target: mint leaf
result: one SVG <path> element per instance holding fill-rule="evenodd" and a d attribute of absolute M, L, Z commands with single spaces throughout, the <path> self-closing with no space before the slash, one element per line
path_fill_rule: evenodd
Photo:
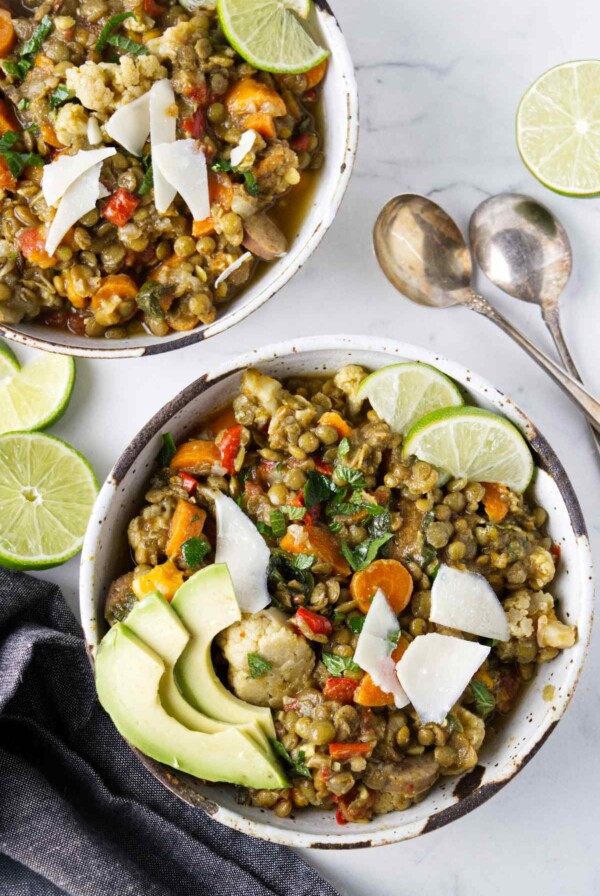
<path fill-rule="evenodd" d="M 334 654 L 322 651 L 321 656 L 321 660 L 330 673 L 334 676 L 343 676 L 344 671 L 361 671 L 360 666 L 350 657 L 341 657 Z"/>
<path fill-rule="evenodd" d="M 306 508 L 310 508 L 319 503 L 327 500 L 336 495 L 342 490 L 333 482 L 331 478 L 314 470 L 307 471 L 307 481 L 304 487 L 304 502 Z"/>
<path fill-rule="evenodd" d="M 363 474 L 360 470 L 338 464 L 335 469 L 338 478 L 355 488 L 363 488 L 367 485 Z"/>
<path fill-rule="evenodd" d="M 298 775 L 306 777 L 313 777 L 310 769 L 304 764 L 305 754 L 299 751 L 298 760 L 294 760 L 281 742 L 275 739 L 270 739 L 270 741 L 275 753 L 277 754 L 287 762 Z"/>
<path fill-rule="evenodd" d="M 95 50 L 98 52 L 102 52 L 110 36 L 119 26 L 123 22 L 127 19 L 135 16 L 134 12 L 124 12 L 111 17 L 104 26 L 101 31 L 95 46 Z"/>
<path fill-rule="evenodd" d="M 281 512 L 287 515 L 291 520 L 303 519 L 306 513 L 306 508 L 290 505 L 284 505 L 280 507 Z"/>
<path fill-rule="evenodd" d="M 59 107 L 68 100 L 72 98 L 71 91 L 64 85 L 59 85 L 49 96 L 49 105 L 53 108 L 57 108 Z"/>
<path fill-rule="evenodd" d="M 380 537 L 367 539 L 354 548 L 350 548 L 346 542 L 342 542 L 341 547 L 342 553 L 354 571 L 359 571 L 366 568 L 369 564 L 375 560 L 379 550 L 388 540 L 392 538 L 392 533 L 388 533 Z"/>
<path fill-rule="evenodd" d="M 52 20 L 47 14 L 42 19 L 32 35 L 23 45 L 20 50 L 20 57 L 34 56 L 41 48 L 46 38 L 54 26 Z"/>
<path fill-rule="evenodd" d="M 485 717 L 491 713 L 495 707 L 495 699 L 487 686 L 483 681 L 473 680 L 469 684 L 475 700 L 475 707 L 476 711 L 480 716 Z"/>
<path fill-rule="evenodd" d="M 315 561 L 315 556 L 307 554 L 298 554 L 296 555 L 292 555 L 290 561 L 294 568 L 300 571 L 310 569 Z"/>
<path fill-rule="evenodd" d="M 286 532 L 286 523 L 284 515 L 281 510 L 272 510 L 270 513 L 270 524 L 273 536 L 276 538 L 282 538 Z"/>
<path fill-rule="evenodd" d="M 344 437 L 339 443 L 338 448 L 337 455 L 339 459 L 343 459 L 350 451 L 350 444 L 348 438 Z"/>
<path fill-rule="evenodd" d="M 349 628 L 353 633 L 357 634 L 361 633 L 365 623 L 366 616 L 356 616 L 348 619 L 347 624 Z"/>
<path fill-rule="evenodd" d="M 139 196 L 144 196 L 152 189 L 154 184 L 153 179 L 153 171 L 150 154 L 148 154 L 142 158 L 142 164 L 144 171 L 143 179 L 137 192 Z"/>
<path fill-rule="evenodd" d="M 139 308 L 153 318 L 160 319 L 165 319 L 165 314 L 159 300 L 171 292 L 171 288 L 149 279 L 142 286 L 136 297 L 136 301 Z"/>
<path fill-rule="evenodd" d="M 181 549 L 182 557 L 188 568 L 195 568 L 199 566 L 208 554 L 211 548 L 210 544 L 205 540 L 197 537 L 193 537 L 188 539 L 182 544 Z"/>
<path fill-rule="evenodd" d="M 269 662 L 260 655 L 255 653 L 247 653 L 247 660 L 250 672 L 251 678 L 258 678 L 263 676 L 273 668 L 271 663 Z"/>
<path fill-rule="evenodd" d="M 113 34 L 107 38 L 107 43 L 135 56 L 144 55 L 149 55 L 149 51 L 146 46 L 130 39 L 123 35 L 115 35 Z"/>

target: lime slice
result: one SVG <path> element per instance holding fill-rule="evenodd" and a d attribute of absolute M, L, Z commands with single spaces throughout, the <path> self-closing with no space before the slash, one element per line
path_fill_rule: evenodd
<path fill-rule="evenodd" d="M 386 421 L 393 431 L 406 434 L 416 421 L 437 409 L 464 405 L 463 399 L 456 385 L 446 376 L 432 366 L 417 362 L 406 362 L 385 367 L 369 375 L 361 382 L 358 392 L 359 398 L 367 398 L 380 418 Z"/>
<path fill-rule="evenodd" d="M 306 19 L 310 10 L 310 2 L 306 0 L 218 0 L 217 9 L 222 28 L 232 46 L 246 61 L 259 70 L 277 73 L 301 73 L 309 70 L 324 60 L 330 54 L 315 43 L 296 17 L 294 12 Z"/>
<path fill-rule="evenodd" d="M 12 375 L 20 370 L 20 366 L 18 361 L 12 350 L 4 341 L 0 340 L 0 381 L 5 377 Z"/>
<path fill-rule="evenodd" d="M 0 436 L 0 565 L 11 569 L 26 570 L 50 568 L 61 564 L 76 554 L 81 548 L 85 531 L 98 490 L 96 478 L 89 464 L 77 451 L 57 438 L 42 433 L 8 433 Z"/>
<path fill-rule="evenodd" d="M 73 358 L 67 356 L 44 353 L 21 369 L 11 369 L 10 374 L 0 381 L 0 432 L 29 431 L 42 429 L 54 423 L 64 412 L 68 404 L 74 383 L 75 369 Z M 0 364 L 4 357 L 0 354 Z"/>
<path fill-rule="evenodd" d="M 517 114 L 517 144 L 524 163 L 538 180 L 547 187 L 559 193 L 575 197 L 590 197 L 600 193 L 600 60 L 588 60 L 562 64 L 544 73 L 529 89 L 522 98 Z"/>
<path fill-rule="evenodd" d="M 530 482 L 534 471 L 533 459 L 526 441 L 516 427 L 499 415 L 474 407 L 448 408 L 433 412 L 415 424 L 406 437 L 403 450 L 404 457 L 413 455 L 448 473 L 455 478 L 465 478 L 470 481 L 497 482 L 507 486 L 517 493 L 523 492 Z"/>

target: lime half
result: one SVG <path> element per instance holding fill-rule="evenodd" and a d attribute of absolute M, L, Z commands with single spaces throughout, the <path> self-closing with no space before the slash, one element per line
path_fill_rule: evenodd
<path fill-rule="evenodd" d="M 5 377 L 10 376 L 16 373 L 21 369 L 18 361 L 12 350 L 4 341 L 0 340 L 0 381 Z"/>
<path fill-rule="evenodd" d="M 218 0 L 217 9 L 222 28 L 232 46 L 246 61 L 259 70 L 277 73 L 301 73 L 309 70 L 324 60 L 330 54 L 314 42 L 294 13 L 306 18 L 310 10 L 310 0 Z"/>
<path fill-rule="evenodd" d="M 562 64 L 547 71 L 532 85 L 522 98 L 517 114 L 517 145 L 524 162 L 534 176 L 547 187 L 559 193 L 575 197 L 588 197 L 600 194 L 600 60 L 586 60 Z"/>
<path fill-rule="evenodd" d="M 405 434 L 419 420 L 426 415 L 441 408 L 459 406 L 463 405 L 463 400 L 459 390 L 452 380 L 430 365 L 417 362 L 407 362 L 388 366 L 376 371 L 368 376 L 361 382 L 358 392 L 359 398 L 367 398 L 380 418 L 387 422 L 393 431 Z"/>
<path fill-rule="evenodd" d="M 517 428 L 504 418 L 496 414 L 474 407 L 448 408 L 434 412 L 416 423 L 407 435 L 403 450 L 404 456 L 414 455 L 456 478 L 465 478 L 471 481 L 502 483 L 517 493 L 523 492 L 530 482 L 534 471 L 533 459 L 527 443 Z"/>
<path fill-rule="evenodd" d="M 0 436 L 0 565 L 12 569 L 25 570 L 51 568 L 65 562 L 79 551 L 98 490 L 97 480 L 90 465 L 77 451 L 57 438 L 42 433 L 8 433 Z"/>
<path fill-rule="evenodd" d="M 44 353 L 21 369 L 12 369 L 0 382 L 0 433 L 18 431 L 28 431 L 42 429 L 54 423 L 64 412 L 68 404 L 75 378 L 75 367 L 73 359 L 67 356 Z M 0 365 L 4 356 L 0 354 Z M 0 366 L 0 377 L 3 370 Z"/>

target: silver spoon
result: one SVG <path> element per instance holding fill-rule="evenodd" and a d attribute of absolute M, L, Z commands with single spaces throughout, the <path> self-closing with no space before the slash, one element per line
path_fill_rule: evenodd
<path fill-rule="evenodd" d="M 565 341 L 560 322 L 559 298 L 572 272 L 572 250 L 566 231 L 549 209 L 531 197 L 513 193 L 507 193 L 489 198 L 480 204 L 471 217 L 469 233 L 472 248 L 477 262 L 490 281 L 505 292 L 521 300 L 539 305 L 545 322 L 552 336 L 564 366 L 575 379 L 582 380 Z M 600 438 L 595 435 L 596 446 L 600 452 Z"/>
<path fill-rule="evenodd" d="M 600 403 L 580 383 L 542 352 L 472 288 L 472 263 L 470 254 L 462 234 L 453 219 L 438 205 L 428 198 L 414 194 L 402 194 L 388 201 L 375 222 L 373 234 L 374 249 L 379 263 L 391 283 L 410 300 L 429 307 L 444 308 L 461 304 L 487 317 L 505 331 L 538 363 L 581 409 L 595 428 L 600 431 Z"/>

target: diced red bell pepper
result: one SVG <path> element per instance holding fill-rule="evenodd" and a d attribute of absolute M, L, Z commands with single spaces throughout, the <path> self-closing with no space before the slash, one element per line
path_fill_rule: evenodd
<path fill-rule="evenodd" d="M 296 151 L 303 152 L 308 150 L 309 144 L 309 134 L 301 134 L 291 140 L 290 144 L 291 148 Z"/>
<path fill-rule="evenodd" d="M 358 756 L 363 756 L 370 753 L 373 748 L 374 744 L 370 743 L 352 742 L 354 743 L 329 743 L 329 753 L 332 759 L 336 761 L 346 761 Z"/>
<path fill-rule="evenodd" d="M 240 447 L 243 426 L 238 424 L 225 430 L 221 438 L 218 446 L 221 456 L 221 464 L 227 471 L 231 475 L 235 473 L 235 468 L 234 463 Z"/>
<path fill-rule="evenodd" d="M 335 816 L 337 824 L 341 825 L 345 825 L 348 824 L 348 821 L 344 816 L 341 808 L 338 808 Z"/>
<path fill-rule="evenodd" d="M 314 634 L 323 634 L 327 635 L 331 633 L 333 628 L 330 620 L 323 616 L 301 606 L 297 611 L 297 616 L 301 618 Z"/>
<path fill-rule="evenodd" d="M 184 119 L 181 124 L 182 130 L 190 137 L 194 139 L 199 139 L 205 134 L 206 128 L 206 116 L 204 108 L 200 107 L 189 117 Z"/>
<path fill-rule="evenodd" d="M 118 227 L 124 226 L 132 217 L 140 202 L 139 198 L 124 188 L 119 188 L 110 198 L 104 206 L 102 211 L 102 215 Z"/>
<path fill-rule="evenodd" d="M 317 503 L 311 508 L 307 508 L 305 515 L 303 518 L 307 525 L 312 525 L 321 517 L 322 507 L 321 503 Z M 305 506 L 303 493 L 299 492 L 291 502 L 291 506 L 303 507 Z"/>
<path fill-rule="evenodd" d="M 561 546 L 557 544 L 552 544 L 550 548 L 550 553 L 556 565 L 560 562 L 561 556 Z"/>
<path fill-rule="evenodd" d="M 332 677 L 326 679 L 323 688 L 324 695 L 328 698 L 344 704 L 352 704 L 354 693 L 359 683 L 358 681 L 342 677 Z"/>
<path fill-rule="evenodd" d="M 194 100 L 202 106 L 206 106 L 210 103 L 211 97 L 211 92 L 206 84 L 198 84 L 196 85 L 190 85 L 184 89 L 184 95 Z"/>
<path fill-rule="evenodd" d="M 331 476 L 333 472 L 333 468 L 328 464 L 322 460 L 316 459 L 315 462 L 315 467 L 318 472 L 325 475 Z"/>
<path fill-rule="evenodd" d="M 143 0 L 143 6 L 144 12 L 152 18 L 156 18 L 166 11 L 164 7 L 155 2 L 155 0 Z"/>
<path fill-rule="evenodd" d="M 41 268 L 46 268 L 53 267 L 57 262 L 56 256 L 49 256 L 45 249 L 45 237 L 39 227 L 31 227 L 22 231 L 17 238 L 18 246 L 24 257 L 37 266 Z"/>
<path fill-rule="evenodd" d="M 308 89 L 303 95 L 303 101 L 309 103 L 315 102 L 317 98 L 317 91 L 313 88 Z"/>
<path fill-rule="evenodd" d="M 182 471 L 179 474 L 183 488 L 187 491 L 190 496 L 194 494 L 197 488 L 198 483 L 196 479 L 192 476 L 187 473 Z"/>

